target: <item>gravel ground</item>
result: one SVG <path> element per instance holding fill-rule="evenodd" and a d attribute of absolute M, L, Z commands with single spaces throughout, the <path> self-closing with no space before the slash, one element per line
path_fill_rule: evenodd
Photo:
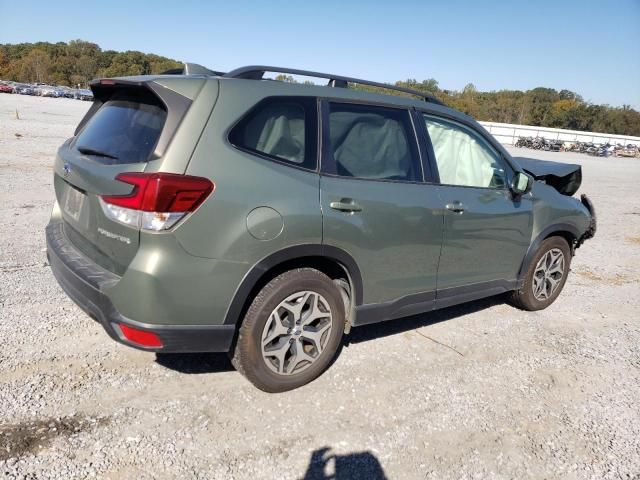
<path fill-rule="evenodd" d="M 599 234 L 578 250 L 564 293 L 548 310 L 532 313 L 518 311 L 494 298 L 404 320 L 353 330 L 333 367 L 312 384 L 287 394 L 269 395 L 258 391 L 232 369 L 225 355 L 156 356 L 116 344 L 68 299 L 58 287 L 46 263 L 44 233 L 53 199 L 51 162 L 57 147 L 70 134 L 90 104 L 78 101 L 0 94 L 0 475 L 9 478 L 205 478 L 209 479 L 434 478 L 640 478 L 640 223 L 640 159 L 592 158 L 576 154 L 521 151 L 517 153 L 583 164 L 583 191 L 590 195 L 599 211 Z"/>

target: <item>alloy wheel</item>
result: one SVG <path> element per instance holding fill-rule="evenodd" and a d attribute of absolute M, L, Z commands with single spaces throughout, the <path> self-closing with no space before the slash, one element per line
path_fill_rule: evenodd
<path fill-rule="evenodd" d="M 563 252 L 557 248 L 553 248 L 545 253 L 540 259 L 537 264 L 533 274 L 533 278 L 532 287 L 534 296 L 537 300 L 544 301 L 550 298 L 560 285 L 565 272 L 565 261 Z"/>
<path fill-rule="evenodd" d="M 310 367 L 321 355 L 330 337 L 332 326 L 332 313 L 327 300 L 317 292 L 309 291 L 301 291 L 287 297 L 271 312 L 262 332 L 261 343 L 262 356 L 267 366 L 274 372 L 280 375 L 288 375 L 300 373 Z"/>

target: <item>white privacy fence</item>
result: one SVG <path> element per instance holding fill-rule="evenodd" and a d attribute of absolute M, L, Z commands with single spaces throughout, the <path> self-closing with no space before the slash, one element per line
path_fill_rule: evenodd
<path fill-rule="evenodd" d="M 634 144 L 640 147 L 640 137 L 608 134 L 541 127 L 509 124 L 493 122 L 480 122 L 501 144 L 514 145 L 520 136 L 527 137 L 543 137 L 548 140 L 556 140 L 573 142 L 578 141 L 583 142 L 619 144 Z"/>

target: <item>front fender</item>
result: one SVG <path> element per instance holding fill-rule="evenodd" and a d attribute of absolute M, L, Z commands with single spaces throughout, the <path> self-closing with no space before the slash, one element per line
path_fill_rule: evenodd
<path fill-rule="evenodd" d="M 519 284 L 521 285 L 524 281 L 524 276 L 532 260 L 539 248 L 541 243 L 547 238 L 556 234 L 564 237 L 567 233 L 575 239 L 580 238 L 580 233 L 574 224 L 567 223 L 559 223 L 550 225 L 540 232 L 531 243 L 521 265 L 518 275 Z M 576 239 L 571 245 L 570 243 L 571 252 L 574 252 Z"/>
<path fill-rule="evenodd" d="M 583 236 L 590 226 L 592 218 L 592 212 L 587 205 L 576 198 L 560 194 L 552 187 L 540 182 L 535 182 L 531 193 L 532 197 L 533 211 L 533 220 L 532 241 L 536 239 L 542 232 L 548 231 L 550 227 L 561 224 L 570 230 L 567 231 L 573 235 L 576 240 Z"/>
<path fill-rule="evenodd" d="M 581 244 L 595 234 L 596 224 L 595 210 L 592 203 L 586 195 L 582 195 L 580 202 L 575 198 L 562 195 L 552 188 L 544 184 L 536 182 L 532 191 L 534 216 L 534 226 L 532 240 L 520 268 L 518 278 L 520 282 L 524 281 L 524 275 L 541 244 L 546 238 L 555 235 L 561 236 L 569 240 L 572 255 Z"/>

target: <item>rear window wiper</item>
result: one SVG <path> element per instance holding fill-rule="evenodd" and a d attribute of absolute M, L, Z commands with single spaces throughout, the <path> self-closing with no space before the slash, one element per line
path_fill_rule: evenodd
<path fill-rule="evenodd" d="M 98 156 L 113 159 L 118 159 L 118 157 L 112 154 L 102 151 L 88 147 L 78 147 L 77 150 L 82 154 Z"/>

